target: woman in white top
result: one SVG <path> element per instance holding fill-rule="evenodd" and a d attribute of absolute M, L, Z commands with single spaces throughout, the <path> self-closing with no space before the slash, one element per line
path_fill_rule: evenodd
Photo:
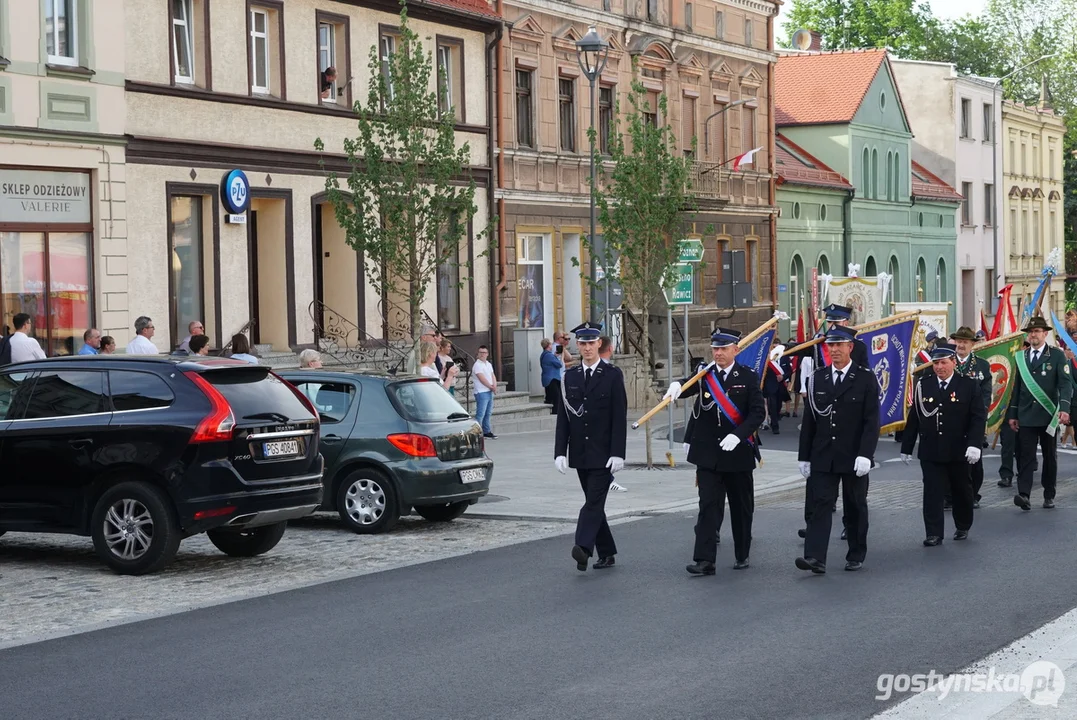
<path fill-rule="evenodd" d="M 250 346 L 245 334 L 238 333 L 231 338 L 231 344 L 232 350 L 229 358 L 246 362 L 250 364 L 259 364 L 259 360 L 250 353 Z"/>
<path fill-rule="evenodd" d="M 455 366 L 449 368 L 443 380 L 434 363 L 435 357 L 437 353 L 437 347 L 432 343 L 424 342 L 420 344 L 419 351 L 420 365 L 419 374 L 425 377 L 429 377 L 438 380 L 442 387 L 448 391 L 455 381 L 457 370 Z"/>

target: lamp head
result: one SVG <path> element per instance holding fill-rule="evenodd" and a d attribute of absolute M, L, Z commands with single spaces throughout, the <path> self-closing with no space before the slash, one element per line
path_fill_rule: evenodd
<path fill-rule="evenodd" d="M 588 31 L 582 38 L 577 41 L 576 46 L 578 55 L 585 70 L 591 72 L 597 72 L 602 54 L 608 50 L 608 44 L 599 35 L 595 26 L 591 26 Z"/>

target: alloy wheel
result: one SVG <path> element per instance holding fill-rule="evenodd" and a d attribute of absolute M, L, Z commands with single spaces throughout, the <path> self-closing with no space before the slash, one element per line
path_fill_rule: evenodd
<path fill-rule="evenodd" d="M 122 498 L 113 503 L 105 515 L 103 532 L 105 540 L 110 551 L 123 560 L 138 560 L 149 550 L 153 537 L 154 521 L 148 509 L 140 501 L 129 498 Z"/>

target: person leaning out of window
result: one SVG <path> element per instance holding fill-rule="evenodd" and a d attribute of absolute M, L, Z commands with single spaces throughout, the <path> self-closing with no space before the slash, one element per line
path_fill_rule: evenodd
<path fill-rule="evenodd" d="M 561 400 L 561 378 L 564 368 L 564 364 L 561 358 L 554 352 L 552 347 L 553 343 L 548 337 L 541 340 L 542 351 L 540 357 L 541 381 L 545 391 L 544 402 L 552 406 L 552 414 L 557 415 Z"/>
<path fill-rule="evenodd" d="M 325 69 L 321 74 L 321 99 L 333 99 L 332 92 L 333 85 L 336 81 L 337 77 L 337 72 L 335 68 L 331 66 Z"/>

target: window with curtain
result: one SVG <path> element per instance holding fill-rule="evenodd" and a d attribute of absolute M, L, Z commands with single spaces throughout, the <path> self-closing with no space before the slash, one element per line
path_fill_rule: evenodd
<path fill-rule="evenodd" d="M 599 152 L 603 154 L 609 154 L 609 144 L 611 129 L 613 124 L 614 102 L 614 88 L 609 86 L 604 86 L 599 88 L 598 110 L 599 128 Z"/>
<path fill-rule="evenodd" d="M 696 99 L 685 95 L 682 99 L 682 127 L 681 138 L 682 150 L 685 157 L 691 158 L 695 157 L 692 141 L 696 136 Z"/>
<path fill-rule="evenodd" d="M 45 0 L 45 44 L 49 63 L 59 65 L 78 66 L 78 0 Z"/>

